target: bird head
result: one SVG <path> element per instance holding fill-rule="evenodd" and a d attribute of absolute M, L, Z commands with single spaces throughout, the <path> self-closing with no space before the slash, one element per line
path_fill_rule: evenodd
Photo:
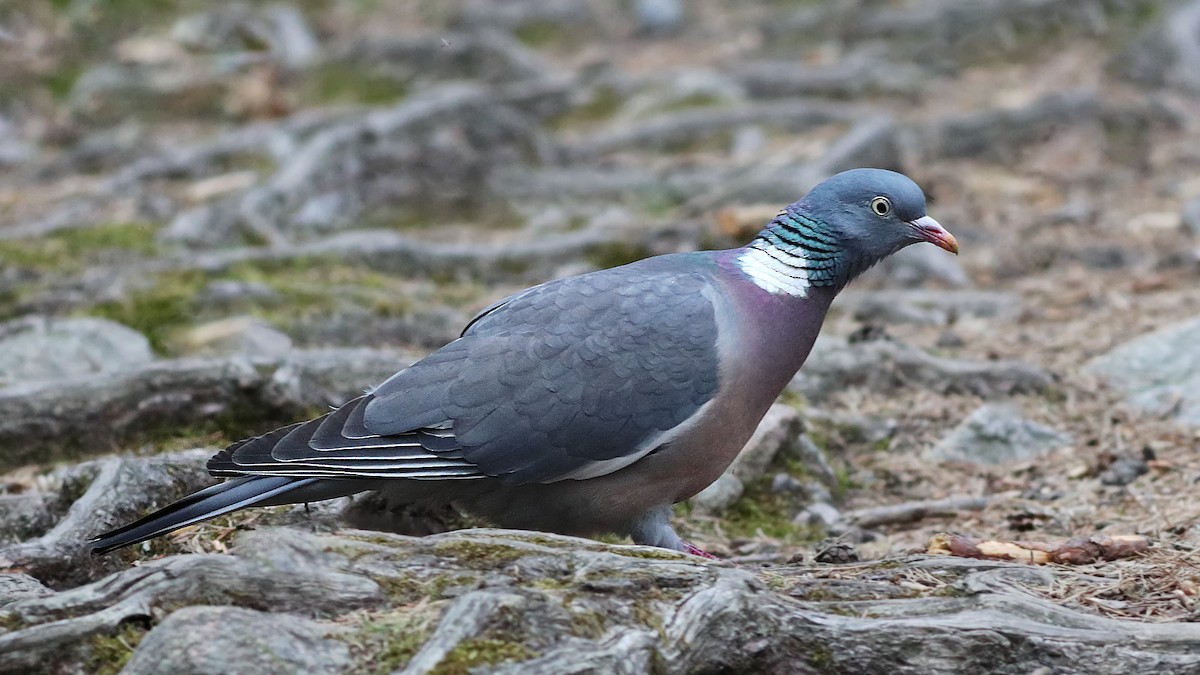
<path fill-rule="evenodd" d="M 881 169 L 854 169 L 837 174 L 814 187 L 806 196 L 788 208 L 821 224 L 828 232 L 841 240 L 849 256 L 861 258 L 871 264 L 913 243 L 928 242 L 955 254 L 959 251 L 955 238 L 926 213 L 926 199 L 920 187 L 903 174 Z"/>
<path fill-rule="evenodd" d="M 920 187 L 903 174 L 881 169 L 854 169 L 837 174 L 814 187 L 808 194 L 782 211 L 749 245 L 743 268 L 763 286 L 801 296 L 809 286 L 829 286 L 840 288 L 860 273 L 886 257 L 911 244 L 926 241 L 957 255 L 958 249 L 955 238 L 926 213 L 925 197 Z"/>

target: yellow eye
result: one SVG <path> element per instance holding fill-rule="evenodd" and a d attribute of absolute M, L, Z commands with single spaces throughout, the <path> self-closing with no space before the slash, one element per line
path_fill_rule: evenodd
<path fill-rule="evenodd" d="M 871 201 L 871 210 L 878 216 L 885 217 L 891 214 L 892 210 L 892 205 L 889 199 L 883 196 L 876 196 Z"/>

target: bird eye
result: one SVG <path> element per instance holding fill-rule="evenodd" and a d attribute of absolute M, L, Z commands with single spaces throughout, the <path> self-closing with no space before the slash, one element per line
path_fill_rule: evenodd
<path fill-rule="evenodd" d="M 877 216 L 884 217 L 889 216 L 892 210 L 892 205 L 889 199 L 883 196 L 875 196 L 871 202 L 871 209 Z"/>

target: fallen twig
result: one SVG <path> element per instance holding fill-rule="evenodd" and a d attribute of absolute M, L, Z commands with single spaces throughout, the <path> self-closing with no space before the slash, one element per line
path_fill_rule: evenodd
<path fill-rule="evenodd" d="M 914 522 L 931 517 L 947 517 L 954 516 L 963 511 L 979 511 L 987 507 L 990 501 L 987 497 L 958 496 L 937 500 L 925 500 L 858 510 L 847 514 L 848 522 L 863 528 L 877 527 L 883 525 Z"/>

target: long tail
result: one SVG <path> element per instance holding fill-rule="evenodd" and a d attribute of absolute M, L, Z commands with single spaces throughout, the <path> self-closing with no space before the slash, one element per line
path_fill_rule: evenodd
<path fill-rule="evenodd" d="M 137 521 L 98 536 L 90 542 L 92 554 L 103 554 L 122 547 L 144 541 L 183 527 L 249 506 L 263 506 L 323 500 L 355 493 L 371 488 L 362 481 L 280 476 L 246 476 L 233 479 L 197 492 Z"/>

